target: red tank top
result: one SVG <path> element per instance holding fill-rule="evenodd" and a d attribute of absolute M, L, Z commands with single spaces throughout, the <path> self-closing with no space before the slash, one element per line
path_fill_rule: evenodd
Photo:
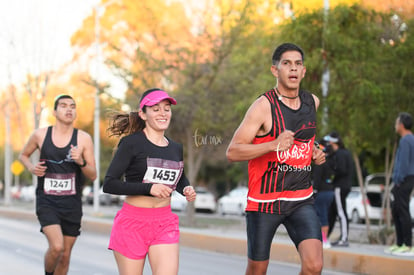
<path fill-rule="evenodd" d="M 278 152 L 271 152 L 249 161 L 248 163 L 249 183 L 248 201 L 246 211 L 256 211 L 268 213 L 288 214 L 301 204 L 313 202 L 313 191 L 311 183 L 311 168 L 312 150 L 315 138 L 316 124 L 316 109 L 314 100 L 312 95 L 308 92 L 302 90 L 298 93 L 301 101 L 300 109 L 294 110 L 279 101 L 274 89 L 263 94 L 269 101 L 271 106 L 272 120 L 272 128 L 265 136 L 256 136 L 252 143 L 257 144 L 268 142 L 277 138 L 279 134 L 286 130 L 290 130 L 294 132 L 294 144 L 288 151 Z"/>

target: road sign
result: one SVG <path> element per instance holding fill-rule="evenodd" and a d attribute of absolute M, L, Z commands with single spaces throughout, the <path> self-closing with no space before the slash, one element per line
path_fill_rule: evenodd
<path fill-rule="evenodd" d="M 11 171 L 15 176 L 19 176 L 24 170 L 25 169 L 23 164 L 18 160 L 15 160 L 11 165 Z"/>

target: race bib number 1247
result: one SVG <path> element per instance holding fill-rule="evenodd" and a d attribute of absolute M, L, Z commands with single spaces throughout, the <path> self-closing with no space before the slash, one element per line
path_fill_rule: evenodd
<path fill-rule="evenodd" d="M 46 173 L 44 180 L 44 190 L 45 194 L 52 195 L 56 195 L 60 196 L 65 195 L 72 195 L 76 194 L 75 175 L 75 173 L 67 173 L 63 174 L 55 173 Z"/>

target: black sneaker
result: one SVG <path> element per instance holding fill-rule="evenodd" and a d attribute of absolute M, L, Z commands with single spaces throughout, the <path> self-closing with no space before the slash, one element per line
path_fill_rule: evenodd
<path fill-rule="evenodd" d="M 349 245 L 348 241 L 338 240 L 340 241 L 337 241 L 330 244 L 333 246 L 344 247 L 348 247 Z"/>

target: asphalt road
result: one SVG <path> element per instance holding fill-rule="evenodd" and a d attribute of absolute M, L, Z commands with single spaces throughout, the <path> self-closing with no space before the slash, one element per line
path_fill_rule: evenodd
<path fill-rule="evenodd" d="M 44 274 L 43 267 L 43 256 L 47 246 L 46 240 L 40 232 L 37 222 L 31 221 L 0 218 L 0 274 L 9 275 L 19 275 L 23 274 L 40 275 Z M 69 275 L 96 275 L 117 274 L 116 264 L 112 252 L 107 249 L 107 245 L 109 236 L 102 234 L 91 232 L 82 232 L 75 245 L 73 250 Z M 180 275 L 192 275 L 196 274 L 200 275 L 225 274 L 240 274 L 244 273 L 246 261 L 244 257 L 232 255 L 228 255 L 183 247 L 180 248 Z M 288 264 L 272 262 L 269 268 L 269 273 L 278 272 L 282 272 L 279 274 L 297 274 L 300 266 Z M 148 262 L 145 267 L 144 274 L 152 274 Z"/>
<path fill-rule="evenodd" d="M 40 275 L 44 274 L 43 267 L 43 256 L 47 247 L 47 243 L 44 237 L 39 231 L 39 226 L 36 220 L 19 219 L 0 217 L 0 275 L 19 275 L 23 274 Z M 107 249 L 109 235 L 105 234 L 84 230 L 76 242 L 73 250 L 69 275 L 98 275 L 117 274 L 116 264 L 112 252 Z M 246 265 L 246 258 L 242 256 L 219 253 L 180 246 L 180 260 L 179 275 L 196 275 L 244 274 Z M 300 265 L 272 261 L 269 266 L 268 274 L 298 274 L 300 269 Z M 328 270 L 324 270 L 322 274 L 329 275 L 348 274 Z M 151 269 L 147 262 L 144 270 L 144 274 L 151 274 Z M 113 211 L 107 208 L 108 213 Z"/>

